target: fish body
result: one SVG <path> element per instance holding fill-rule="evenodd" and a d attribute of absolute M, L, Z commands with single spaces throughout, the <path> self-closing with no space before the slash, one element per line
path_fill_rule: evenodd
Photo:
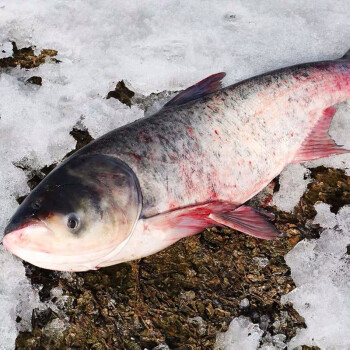
<path fill-rule="evenodd" d="M 157 252 L 184 237 L 195 234 L 207 227 L 216 225 L 228 226 L 258 237 L 271 239 L 277 237 L 278 233 L 268 221 L 269 215 L 244 206 L 244 203 L 260 191 L 289 164 L 349 152 L 338 146 L 329 138 L 327 131 L 335 111 L 332 106 L 350 98 L 350 60 L 346 57 L 339 60 L 303 64 L 267 73 L 221 89 L 219 87 L 222 74 L 213 75 L 181 93 L 156 114 L 112 131 L 91 143 L 73 155 L 47 177 L 28 197 L 10 223 L 3 243 L 14 253 L 39 266 L 61 270 L 86 270 L 139 258 Z M 39 217 L 39 225 L 55 211 L 55 204 L 47 214 L 40 214 L 47 205 L 43 198 L 38 215 L 31 209 L 23 215 L 23 210 L 29 206 L 51 186 L 59 186 L 62 181 L 74 185 L 86 181 L 86 176 L 90 177 L 86 189 L 88 193 L 97 181 L 103 184 L 95 190 L 98 203 L 107 202 L 94 211 L 94 216 L 109 211 L 109 218 L 113 217 L 114 207 L 105 200 L 112 193 L 116 203 L 121 195 L 124 200 L 123 218 L 114 218 L 97 229 L 98 240 L 90 234 L 90 251 L 95 255 L 83 259 L 73 252 L 79 245 L 79 238 L 74 238 L 68 258 L 52 246 L 47 251 L 30 249 L 17 237 L 31 237 L 31 217 Z M 98 243 L 109 232 L 110 239 L 104 250 L 99 252 Z M 62 202 L 72 203 L 71 197 L 85 196 L 73 193 L 62 195 Z M 128 179 L 127 184 L 114 180 L 117 173 Z M 120 226 L 124 227 L 115 238 L 114 230 Z M 61 173 L 69 173 L 71 178 L 63 180 Z M 94 171 L 95 163 L 100 165 L 100 171 Z M 75 207 L 87 205 L 88 199 L 82 204 L 76 203 Z M 54 231 L 51 224 L 46 224 L 50 231 Z M 40 244 L 47 247 L 43 237 Z M 60 211 L 74 212 L 73 208 Z"/>

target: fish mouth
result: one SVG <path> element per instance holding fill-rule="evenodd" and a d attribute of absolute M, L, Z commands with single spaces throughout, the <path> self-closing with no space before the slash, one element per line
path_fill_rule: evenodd
<path fill-rule="evenodd" d="M 3 238 L 3 245 L 8 251 L 20 258 L 32 264 L 41 268 L 58 271 L 80 271 L 95 270 L 103 257 L 106 255 L 106 251 L 88 252 L 78 251 L 73 255 L 55 252 L 55 245 L 51 239 L 54 234 L 44 222 L 35 220 L 23 224 L 12 231 L 5 229 L 5 234 Z"/>
<path fill-rule="evenodd" d="M 29 251 L 36 251 L 40 252 L 49 253 L 49 252 L 44 246 L 45 242 L 45 238 L 49 236 L 52 232 L 43 222 L 39 221 L 31 221 L 33 222 L 28 222 L 22 225 L 18 228 L 12 231 L 8 229 L 5 230 L 5 234 L 3 238 L 3 244 L 7 250 L 16 255 L 22 258 L 18 253 L 21 249 L 25 249 Z"/>

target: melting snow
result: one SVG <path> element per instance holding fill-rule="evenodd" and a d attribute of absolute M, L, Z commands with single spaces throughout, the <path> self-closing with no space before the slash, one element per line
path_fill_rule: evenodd
<path fill-rule="evenodd" d="M 0 193 L 0 231 L 17 206 L 15 198 L 29 191 L 22 170 L 16 168 L 13 163 L 26 162 L 35 170 L 58 160 L 75 146 L 69 132 L 80 119 L 93 136 L 97 137 L 107 131 L 143 116 L 143 111 L 137 107 L 128 108 L 117 100 L 104 98 L 120 79 L 124 79 L 140 94 L 148 95 L 153 92 L 184 88 L 214 72 L 224 71 L 228 73 L 225 83 L 232 83 L 265 71 L 301 62 L 340 57 L 349 47 L 350 28 L 349 19 L 350 3 L 344 0 L 337 2 L 322 0 L 316 4 L 291 0 L 283 2 L 237 1 L 176 1 L 118 2 L 110 0 L 96 2 L 55 0 L 56 1 L 34 0 L 27 2 L 20 0 L 0 0 L 0 58 L 10 56 L 10 41 L 15 41 L 19 47 L 36 45 L 38 52 L 43 48 L 58 49 L 60 64 L 48 63 L 29 71 L 17 68 L 2 72 L 0 76 L 0 180 L 2 185 Z M 22 310 L 29 314 L 38 301 L 27 280 L 21 262 L 0 249 L 1 282 L 0 287 L 1 329 L 0 349 L 13 349 L 16 335 L 16 314 Z M 338 115 L 344 117 L 337 128 L 345 138 L 341 143 L 347 143 L 343 127 L 347 122 L 348 107 L 344 105 Z M 43 77 L 43 84 L 40 88 L 23 82 L 33 75 Z M 350 164 L 348 155 L 325 164 L 345 167 Z M 260 335 L 258 329 L 248 344 L 253 344 Z M 305 170 L 296 165 L 295 170 L 300 178 Z M 305 184 L 303 180 L 298 187 L 298 196 Z M 24 316 L 23 324 L 29 325 L 28 317 Z M 242 327 L 242 320 L 233 327 Z M 292 210 L 291 203 L 286 210 Z"/>

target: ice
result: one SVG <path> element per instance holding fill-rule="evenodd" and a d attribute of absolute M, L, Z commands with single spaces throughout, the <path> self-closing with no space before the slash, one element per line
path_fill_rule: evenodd
<path fill-rule="evenodd" d="M 259 327 L 259 325 L 252 323 L 249 318 L 243 316 L 237 317 L 239 318 L 234 318 L 229 327 L 228 331 L 223 333 L 218 334 L 215 345 L 215 349 L 220 350 L 239 350 L 243 349 L 248 350 L 254 350 L 258 349 L 259 343 L 262 336 L 263 332 Z"/>
<path fill-rule="evenodd" d="M 0 0 L 0 59 L 11 55 L 11 40 L 20 47 L 36 45 L 36 53 L 45 48 L 58 50 L 59 64 L 49 62 L 31 70 L 18 69 L 4 70 L 0 76 L 0 171 L 1 191 L 0 231 L 17 206 L 16 198 L 29 192 L 24 172 L 13 165 L 19 163 L 28 165 L 30 171 L 60 160 L 76 144 L 68 132 L 80 121 L 94 138 L 110 130 L 143 116 L 143 109 L 137 106 L 130 108 L 113 99 L 105 100 L 106 95 L 123 78 L 138 94 L 147 95 L 165 90 L 173 91 L 184 88 L 212 73 L 225 70 L 228 74 L 224 83 L 229 84 L 265 71 L 301 62 L 341 57 L 349 47 L 350 27 L 348 26 L 350 2 L 344 1 L 319 0 L 317 4 L 294 1 L 275 2 L 245 1 L 170 1 L 90 1 Z M 0 349 L 13 349 L 16 334 L 15 311 L 19 301 L 29 314 L 35 303 L 29 298 L 28 302 L 20 293 L 29 286 L 23 267 L 19 260 L 1 251 L 0 256 L 2 274 L 0 308 L 10 311 L 2 314 L 3 336 L 0 340 Z M 33 75 L 43 77 L 41 88 L 24 82 Z M 302 181 L 297 194 L 290 200 L 290 191 L 284 190 L 286 200 L 295 203 L 306 182 Z M 338 158 L 338 167 L 349 163 L 349 158 Z M 338 114 L 342 118 L 348 113 L 345 106 Z M 301 177 L 304 169 L 296 167 Z M 285 210 L 293 210 L 291 205 Z"/>
<path fill-rule="evenodd" d="M 299 330 L 297 334 L 289 344 L 290 350 L 299 345 L 314 345 L 326 350 L 339 349 L 348 349 L 350 345 L 349 339 L 350 319 L 350 259 L 347 253 L 347 247 L 350 241 L 350 206 L 346 206 L 340 209 L 337 215 L 332 214 L 328 205 L 324 204 L 316 204 L 317 215 L 314 221 L 325 228 L 319 239 L 311 240 L 304 240 L 298 243 L 296 247 L 286 255 L 286 262 L 291 268 L 292 277 L 297 288 L 282 298 L 283 303 L 289 301 L 293 303 L 293 307 L 305 318 L 307 328 Z"/>
<path fill-rule="evenodd" d="M 246 308 L 248 307 L 250 303 L 248 299 L 246 298 L 245 298 L 241 300 L 239 304 L 240 308 Z"/>
<path fill-rule="evenodd" d="M 204 335 L 205 335 L 207 328 L 206 323 L 203 319 L 203 318 L 199 316 L 195 316 L 197 317 L 189 318 L 189 322 L 194 324 L 197 325 L 198 329 L 198 333 L 203 336 Z"/>
<path fill-rule="evenodd" d="M 280 210 L 291 212 L 298 203 L 301 197 L 305 191 L 310 180 L 309 175 L 310 171 L 301 164 L 291 164 L 281 173 L 280 178 L 280 187 L 279 191 L 275 194 L 271 203 L 272 205 L 276 205 Z"/>
<path fill-rule="evenodd" d="M 237 317 L 232 320 L 227 331 L 217 335 L 215 347 L 216 350 L 242 350 L 240 349 L 249 350 L 281 350 L 286 348 L 286 336 L 283 334 L 276 334 L 272 336 L 269 332 L 266 332 L 267 326 L 270 321 L 268 315 L 262 315 L 260 325 L 253 323 L 248 317 L 242 316 Z"/>
<path fill-rule="evenodd" d="M 5 43 L 0 43 L 0 59 L 3 58 L 8 57 L 12 55 L 12 46 L 11 42 L 3 42 Z"/>
<path fill-rule="evenodd" d="M 32 308 L 27 307 L 28 303 L 33 308 L 39 305 L 38 297 L 25 275 L 24 267 L 20 260 L 13 256 L 5 250 L 3 246 L 0 246 L 0 300 L 1 304 L 0 321 L 0 332 L 1 336 L 0 343 L 0 349 L 13 349 L 15 340 L 17 335 L 17 330 L 27 330 L 31 328 L 31 324 Z M 22 319 L 17 324 L 15 321 L 18 316 Z"/>

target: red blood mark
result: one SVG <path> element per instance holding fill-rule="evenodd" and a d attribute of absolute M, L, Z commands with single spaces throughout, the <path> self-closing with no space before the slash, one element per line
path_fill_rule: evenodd
<path fill-rule="evenodd" d="M 291 136 L 292 138 L 294 135 L 292 131 Z"/>
<path fill-rule="evenodd" d="M 177 207 L 176 203 L 172 202 L 170 202 L 169 205 L 169 209 L 172 210 L 176 208 Z"/>
<path fill-rule="evenodd" d="M 152 139 L 149 135 L 146 134 L 142 131 L 139 132 L 139 133 L 141 141 L 148 143 L 149 143 L 153 140 Z"/>
<path fill-rule="evenodd" d="M 139 155 L 135 153 L 131 153 L 132 156 L 139 161 L 141 161 L 142 157 Z"/>
<path fill-rule="evenodd" d="M 219 137 L 219 134 L 217 130 L 215 130 L 215 132 Z"/>
<path fill-rule="evenodd" d="M 274 151 L 273 154 L 274 155 L 276 155 Z"/>
<path fill-rule="evenodd" d="M 271 195 L 268 196 L 261 204 L 261 206 L 265 207 L 269 205 L 268 204 L 272 201 L 273 197 L 272 193 Z"/>
<path fill-rule="evenodd" d="M 209 198 L 212 200 L 214 200 L 218 198 L 218 196 L 215 190 L 213 189 L 211 189 L 209 194 Z"/>
<path fill-rule="evenodd" d="M 192 128 L 191 128 L 188 126 L 186 126 L 186 128 L 188 132 L 190 135 L 191 136 L 193 136 L 193 132 Z"/>
<path fill-rule="evenodd" d="M 250 166 L 252 163 L 250 160 L 249 162 Z"/>

